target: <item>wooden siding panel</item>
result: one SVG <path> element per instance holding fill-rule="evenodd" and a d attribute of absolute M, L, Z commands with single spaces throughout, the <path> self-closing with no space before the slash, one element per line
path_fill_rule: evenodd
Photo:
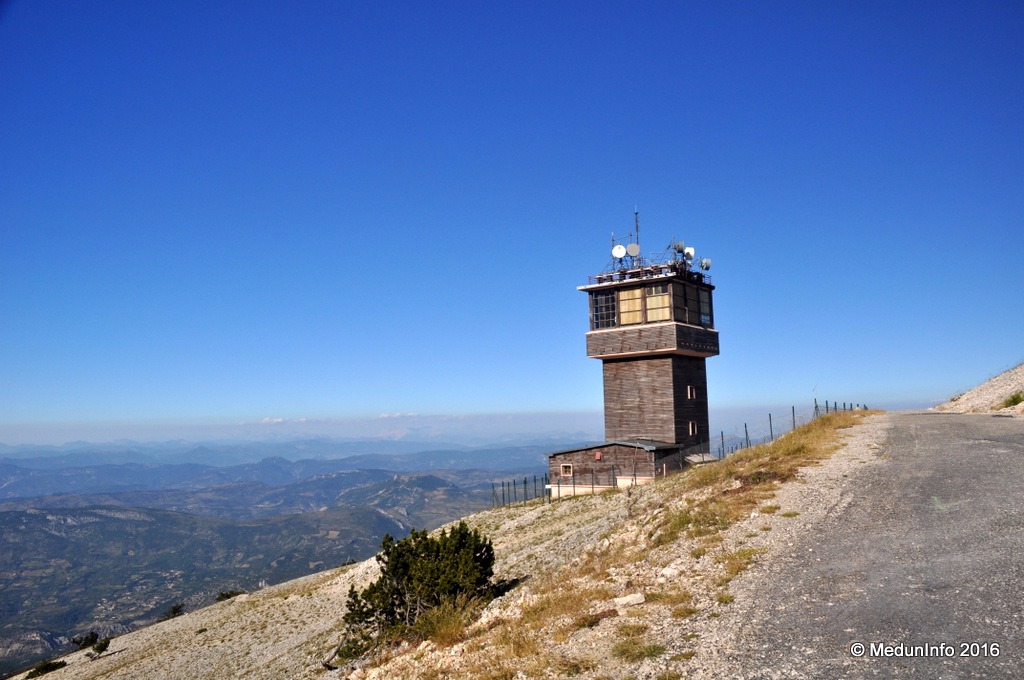
<path fill-rule="evenodd" d="M 605 360 L 604 369 L 605 436 L 609 440 L 649 439 L 691 446 L 707 442 L 710 436 L 708 416 L 706 367 L 704 358 L 673 356 L 617 360 Z M 696 422 L 697 434 L 690 435 L 690 422 Z M 688 386 L 695 388 L 695 398 L 688 398 Z"/>
<path fill-rule="evenodd" d="M 652 325 L 642 325 L 588 332 L 586 337 L 587 355 L 593 358 L 613 358 L 619 355 L 666 354 L 675 354 L 702 357 L 714 356 L 719 353 L 718 333 L 711 329 L 677 323 L 661 323 Z"/>
<path fill-rule="evenodd" d="M 641 448 L 616 444 L 594 448 L 583 449 L 553 454 L 549 458 L 549 480 L 552 485 L 570 486 L 573 482 L 572 477 L 561 477 L 560 470 L 562 464 L 572 464 L 576 484 L 582 486 L 611 486 L 614 478 L 627 478 L 635 475 L 639 477 L 649 477 L 654 475 L 654 454 Z M 596 459 L 596 452 L 601 452 L 601 460 Z"/>

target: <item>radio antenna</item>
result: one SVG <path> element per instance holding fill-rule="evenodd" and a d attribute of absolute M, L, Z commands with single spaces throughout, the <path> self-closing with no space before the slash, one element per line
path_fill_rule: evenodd
<path fill-rule="evenodd" d="M 636 242 L 639 246 L 639 216 L 638 209 L 635 205 L 634 215 L 635 221 L 635 230 Z"/>

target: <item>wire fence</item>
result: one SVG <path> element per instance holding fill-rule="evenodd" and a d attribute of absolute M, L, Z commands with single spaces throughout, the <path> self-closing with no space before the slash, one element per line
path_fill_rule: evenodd
<path fill-rule="evenodd" d="M 506 481 L 492 483 L 492 507 L 503 507 L 539 499 L 546 500 L 549 495 L 547 488 L 549 477 L 546 473 L 542 475 L 533 475 L 531 486 L 529 477 L 523 477 L 522 480 L 517 479 L 506 482 Z"/>
<path fill-rule="evenodd" d="M 787 413 L 768 413 L 766 420 L 752 427 L 745 421 L 742 434 L 735 430 L 729 434 L 720 429 L 718 442 L 707 442 L 658 458 L 654 471 L 655 477 L 665 476 L 685 469 L 694 456 L 699 456 L 704 460 L 720 460 L 739 451 L 771 442 L 783 435 L 822 416 L 835 412 L 868 409 L 866 405 L 836 401 L 820 403 L 815 398 L 813 407 L 799 410 L 792 405 Z M 492 507 L 505 507 L 532 502 L 548 503 L 562 498 L 630 485 L 630 471 L 617 470 L 612 465 L 608 471 L 600 473 L 593 471 L 578 478 L 575 474 L 567 481 L 560 478 L 553 485 L 548 474 L 492 483 Z M 636 469 L 632 473 L 632 483 L 637 484 Z"/>
<path fill-rule="evenodd" d="M 824 415 L 836 412 L 867 409 L 867 405 L 851 402 L 826 401 L 820 404 L 816 398 L 812 407 L 800 409 L 792 405 L 788 412 L 776 413 L 769 412 L 766 419 L 752 426 L 745 421 L 742 433 L 735 430 L 729 433 L 720 429 L 719 441 L 714 443 L 718 459 L 747 448 L 771 442 L 780 436 Z"/>

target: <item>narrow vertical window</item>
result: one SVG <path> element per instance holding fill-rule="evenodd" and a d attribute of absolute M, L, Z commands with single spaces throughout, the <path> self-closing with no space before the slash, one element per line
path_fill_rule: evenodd
<path fill-rule="evenodd" d="M 619 322 L 622 325 L 638 324 L 643 322 L 643 307 L 642 288 L 633 288 L 631 289 L 624 289 L 619 291 L 619 305 L 620 309 Z"/>
<path fill-rule="evenodd" d="M 591 325 L 592 329 L 612 328 L 616 326 L 616 296 L 614 291 L 599 291 L 591 294 Z"/>
<path fill-rule="evenodd" d="M 698 289 L 690 283 L 683 286 L 683 302 L 685 318 L 681 319 L 684 323 L 696 325 L 698 323 L 699 315 Z"/>
<path fill-rule="evenodd" d="M 688 400 L 693 400 L 697 398 L 696 393 L 696 387 L 692 385 L 688 385 L 686 394 Z"/>
<path fill-rule="evenodd" d="M 645 288 L 647 320 L 649 322 L 670 320 L 670 301 L 667 283 L 660 284 L 650 285 Z"/>
<path fill-rule="evenodd" d="M 711 310 L 710 291 L 703 289 L 699 289 L 700 313 L 700 324 L 706 326 L 712 326 L 712 321 Z"/>
<path fill-rule="evenodd" d="M 697 423 L 694 421 L 689 421 L 689 435 L 694 437 L 697 433 Z"/>

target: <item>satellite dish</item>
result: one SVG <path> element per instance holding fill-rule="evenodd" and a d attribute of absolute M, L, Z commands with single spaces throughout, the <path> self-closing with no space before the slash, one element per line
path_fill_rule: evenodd
<path fill-rule="evenodd" d="M 686 247 L 683 252 L 684 252 L 684 256 L 687 261 L 692 261 L 694 257 L 695 253 L 695 249 L 692 247 Z"/>
<path fill-rule="evenodd" d="M 674 251 L 678 254 L 682 254 L 685 249 L 685 243 L 682 241 L 678 241 L 671 246 Z"/>
<path fill-rule="evenodd" d="M 707 271 L 711 268 L 711 260 L 708 258 L 702 258 L 699 263 L 700 269 Z"/>
<path fill-rule="evenodd" d="M 614 246 L 611 253 L 614 258 L 621 259 L 627 254 L 627 249 L 623 245 L 619 244 Z"/>
<path fill-rule="evenodd" d="M 638 244 L 634 243 L 629 243 L 625 249 L 627 254 L 631 257 L 637 257 L 640 253 L 640 248 Z"/>

